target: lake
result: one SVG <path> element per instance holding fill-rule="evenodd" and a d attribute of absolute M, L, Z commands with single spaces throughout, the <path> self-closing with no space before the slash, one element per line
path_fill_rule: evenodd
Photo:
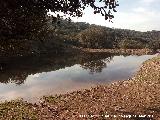
<path fill-rule="evenodd" d="M 152 58 L 156 55 L 144 55 L 140 56 L 132 55 L 124 55 L 126 56 L 121 55 L 101 54 L 91 53 L 93 54 L 71 55 L 52 55 L 32 57 L 28 57 L 1 59 L 0 63 L 1 67 L 0 76 L 0 101 L 16 99 L 21 98 L 30 102 L 35 102 L 45 95 L 65 94 L 65 93 L 74 91 L 93 87 L 97 85 L 105 84 L 116 81 L 129 79 L 133 76 L 140 67 L 142 63 L 148 59 Z"/>

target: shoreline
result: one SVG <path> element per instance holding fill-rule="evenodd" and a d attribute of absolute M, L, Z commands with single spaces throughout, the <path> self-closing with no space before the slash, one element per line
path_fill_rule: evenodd
<path fill-rule="evenodd" d="M 157 56 L 143 63 L 140 70 L 137 73 L 131 80 L 127 80 L 116 82 L 109 84 L 105 85 L 101 85 L 90 89 L 80 90 L 82 91 L 76 91 L 68 94 L 53 96 L 47 96 L 43 97 L 39 104 L 33 104 L 20 100 L 0 103 L 0 119 L 23 118 L 21 117 L 32 119 L 48 119 L 55 120 L 60 119 L 58 120 L 67 119 L 67 120 L 74 119 L 72 120 L 81 119 L 87 119 L 92 118 L 100 120 L 105 117 L 106 113 L 112 118 L 109 119 L 116 119 L 111 115 L 116 115 L 117 120 L 125 119 L 119 115 L 131 115 L 132 119 L 138 119 L 138 115 L 146 115 L 144 119 L 160 119 L 160 94 L 159 96 L 160 88 L 160 57 Z M 15 116 L 8 116 L 12 113 Z"/>
<path fill-rule="evenodd" d="M 22 50 L 21 53 L 16 53 L 16 54 L 14 53 L 10 54 L 7 53 L 3 54 L 5 53 L 0 53 L 0 57 L 3 58 L 13 58 L 20 57 L 18 58 L 23 57 L 32 57 L 36 56 L 35 57 L 52 54 L 58 55 L 56 54 L 74 54 L 72 55 L 79 53 L 79 54 L 88 53 L 102 53 L 115 54 L 134 55 L 148 55 L 153 54 L 157 51 L 154 51 L 150 49 L 96 49 L 84 48 L 80 48 L 73 46 L 70 47 L 72 48 L 69 48 L 63 51 L 55 51 L 57 50 L 50 51 L 36 52 L 24 51 L 25 54 L 22 54 Z M 158 48 L 157 52 L 160 51 Z"/>

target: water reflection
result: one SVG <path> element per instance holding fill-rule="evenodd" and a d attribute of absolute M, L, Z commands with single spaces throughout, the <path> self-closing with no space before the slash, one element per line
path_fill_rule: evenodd
<path fill-rule="evenodd" d="M 107 67 L 107 61 L 108 63 L 112 60 L 113 56 L 112 55 L 108 55 L 107 58 L 105 55 L 105 59 L 103 55 L 97 54 L 96 55 L 92 54 L 88 54 L 87 57 L 87 59 L 90 61 L 86 62 L 88 61 L 84 62 L 82 59 L 83 63 L 82 61 L 80 64 L 82 68 L 90 71 L 90 74 L 98 73 L 102 72 L 103 69 Z"/>
<path fill-rule="evenodd" d="M 142 62 L 150 58 L 154 57 L 154 55 L 134 56 L 115 56 L 107 54 L 82 54 L 78 55 L 59 55 L 57 56 L 53 55 L 37 57 L 23 58 L 18 58 L 20 59 L 15 58 L 10 60 L 1 59 L 1 63 L 4 63 L 3 68 L 0 73 L 0 100 L 7 100 L 14 99 L 18 97 L 25 98 L 23 99 L 32 101 L 36 100 L 44 95 L 57 94 L 69 92 L 79 89 L 88 88 L 92 86 L 96 86 L 98 84 L 104 84 L 109 82 L 118 80 L 127 79 L 132 76 L 139 67 Z"/>
<path fill-rule="evenodd" d="M 112 54 L 86 54 L 74 55 L 70 55 L 66 54 L 68 55 L 53 55 L 37 57 L 29 57 L 6 59 L 0 61 L 1 65 L 3 64 L 3 66 L 1 66 L 0 77 L 0 82 L 3 83 L 14 83 L 18 85 L 23 84 L 25 81 L 28 75 L 33 74 L 45 72 L 54 71 L 59 69 L 63 69 L 63 68 L 72 66 L 76 64 L 80 64 L 84 69 L 88 69 L 92 72 L 91 73 L 97 72 L 101 72 L 104 67 L 105 69 L 106 65 L 107 64 L 102 61 L 106 58 L 111 59 Z"/>
<path fill-rule="evenodd" d="M 102 69 L 105 68 L 106 68 L 106 63 L 101 60 L 95 60 L 97 61 L 92 61 L 85 63 L 84 63 L 80 66 L 85 69 L 89 69 L 91 74 L 93 74 L 97 72 L 102 72 Z"/>

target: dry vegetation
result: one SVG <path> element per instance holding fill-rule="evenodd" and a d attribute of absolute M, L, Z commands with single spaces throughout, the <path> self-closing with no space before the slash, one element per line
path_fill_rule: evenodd
<path fill-rule="evenodd" d="M 39 105 L 34 104 L 30 104 L 26 102 L 20 101 L 14 101 L 2 103 L 0 105 L 0 119 L 10 120 L 11 119 L 24 119 L 31 120 L 35 119 L 50 120 L 82 120 L 80 119 L 99 120 L 109 119 L 118 120 L 124 119 L 141 120 L 156 120 L 160 119 L 160 94 L 159 96 L 160 90 L 160 57 L 156 57 L 152 59 L 145 62 L 144 63 L 138 73 L 131 80 L 123 81 L 118 82 L 103 86 L 98 86 L 89 90 L 77 91 L 68 94 L 56 96 L 49 96 L 43 98 Z M 140 116 L 138 115 L 147 115 L 145 116 Z"/>

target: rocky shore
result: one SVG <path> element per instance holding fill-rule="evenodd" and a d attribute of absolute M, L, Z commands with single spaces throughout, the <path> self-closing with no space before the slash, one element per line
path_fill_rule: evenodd
<path fill-rule="evenodd" d="M 0 120 L 9 120 L 13 119 L 15 120 L 19 119 L 30 120 L 102 120 L 107 119 L 112 120 L 122 120 L 126 119 L 137 120 L 156 120 L 160 119 L 160 61 L 160 57 L 158 56 L 154 58 L 143 63 L 143 64 L 137 74 L 133 78 L 129 80 L 121 81 L 106 85 L 100 86 L 93 88 L 80 91 L 76 91 L 71 93 L 55 96 L 46 96 L 41 99 L 39 104 L 33 104 L 26 102 L 22 100 L 18 100 L 6 102 L 0 104 Z"/>

